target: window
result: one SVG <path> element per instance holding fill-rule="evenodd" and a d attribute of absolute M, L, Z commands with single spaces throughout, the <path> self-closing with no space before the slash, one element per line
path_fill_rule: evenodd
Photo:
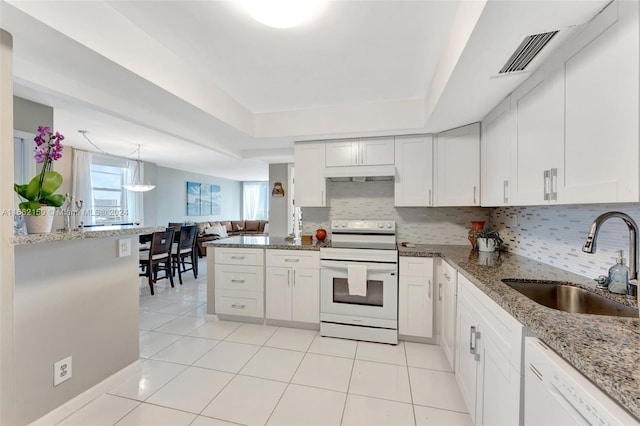
<path fill-rule="evenodd" d="M 91 175 L 93 198 L 94 224 L 98 225 L 105 224 L 116 224 L 128 222 L 125 212 L 126 201 L 123 187 L 124 179 L 124 175 L 126 171 L 126 167 L 93 163 L 91 166 Z"/>
<path fill-rule="evenodd" d="M 269 210 L 269 182 L 243 182 L 243 220 L 268 220 Z"/>

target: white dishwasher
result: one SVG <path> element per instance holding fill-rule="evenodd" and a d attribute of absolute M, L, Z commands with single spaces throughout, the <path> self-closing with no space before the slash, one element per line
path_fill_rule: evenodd
<path fill-rule="evenodd" d="M 527 337 L 525 345 L 525 362 L 524 425 L 632 425 L 639 424 L 637 420 L 568 363 L 536 337 Z"/>

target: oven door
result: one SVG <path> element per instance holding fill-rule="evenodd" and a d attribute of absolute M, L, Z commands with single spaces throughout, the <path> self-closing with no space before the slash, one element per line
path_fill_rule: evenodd
<path fill-rule="evenodd" d="M 357 264 L 367 266 L 367 296 L 349 295 L 347 267 L 350 261 L 342 261 L 322 260 L 321 265 L 321 312 L 325 314 L 333 314 L 380 319 L 397 320 L 397 297 L 398 287 L 396 263 L 377 263 L 357 262 Z"/>

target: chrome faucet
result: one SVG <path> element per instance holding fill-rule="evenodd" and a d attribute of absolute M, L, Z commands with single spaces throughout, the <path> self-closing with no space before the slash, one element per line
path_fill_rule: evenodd
<path fill-rule="evenodd" d="M 617 217 L 621 219 L 627 224 L 629 231 L 629 258 L 630 280 L 637 280 L 637 260 L 638 238 L 638 227 L 635 221 L 628 215 L 624 213 L 615 211 L 611 211 L 602 214 L 595 219 L 591 226 L 589 233 L 582 249 L 583 252 L 594 254 L 596 251 L 596 242 L 599 230 L 604 222 L 613 217 Z"/>

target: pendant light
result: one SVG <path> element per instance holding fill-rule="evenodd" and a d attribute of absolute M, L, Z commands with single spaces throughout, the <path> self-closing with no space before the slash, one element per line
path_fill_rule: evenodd
<path fill-rule="evenodd" d="M 135 165 L 134 172 L 131 184 L 124 184 L 122 187 L 130 191 L 137 192 L 146 192 L 154 189 L 156 185 L 151 185 L 148 181 L 144 184 L 141 180 L 141 175 L 140 171 L 141 167 L 140 152 L 140 146 L 138 143 L 138 147 L 137 151 L 138 157 Z"/>

